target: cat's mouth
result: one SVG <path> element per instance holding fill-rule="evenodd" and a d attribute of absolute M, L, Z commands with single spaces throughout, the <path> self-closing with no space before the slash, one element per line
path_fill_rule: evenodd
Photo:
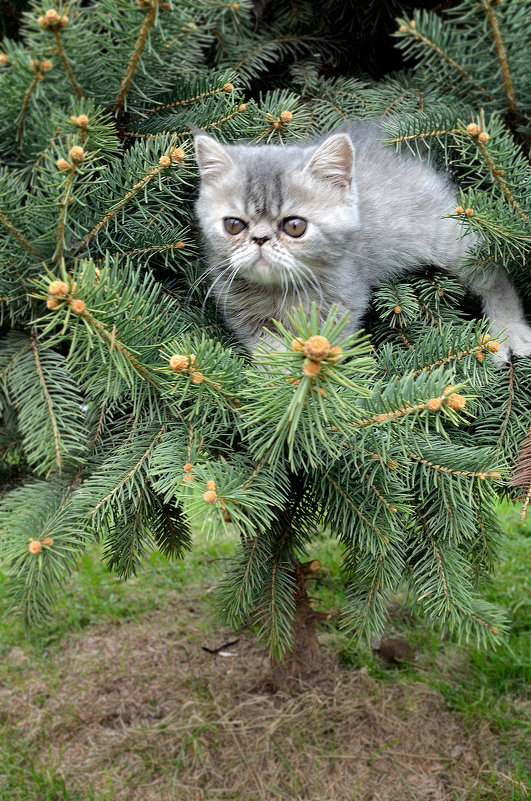
<path fill-rule="evenodd" d="M 240 271 L 248 281 L 263 285 L 277 285 L 281 284 L 281 275 L 279 270 L 274 261 L 269 258 L 264 252 L 260 252 L 252 259 L 240 268 Z"/>

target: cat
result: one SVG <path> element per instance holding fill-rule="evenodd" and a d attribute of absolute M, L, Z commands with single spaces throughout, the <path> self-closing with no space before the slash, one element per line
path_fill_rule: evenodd
<path fill-rule="evenodd" d="M 447 173 L 410 154 L 399 154 L 381 142 L 384 135 L 377 123 L 353 123 L 317 142 L 300 145 L 225 145 L 201 132 L 194 139 L 201 180 L 196 209 L 209 263 L 205 274 L 232 333 L 252 352 L 260 337 L 272 339 L 264 330 L 274 318 L 288 325 L 286 315 L 294 305 L 308 309 L 314 300 L 324 312 L 339 302 L 351 313 L 348 333 L 356 331 L 368 306 L 372 287 L 422 266 L 434 265 L 453 274 L 479 296 L 493 335 L 505 330 L 498 356 L 509 362 L 511 354 L 531 356 L 531 328 L 527 325 L 520 300 L 504 269 L 496 266 L 469 280 L 461 269 L 471 237 L 459 238 L 460 226 L 444 216 L 456 211 L 456 187 Z"/>

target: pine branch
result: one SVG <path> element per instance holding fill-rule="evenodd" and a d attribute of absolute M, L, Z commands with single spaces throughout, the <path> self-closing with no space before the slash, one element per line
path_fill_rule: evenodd
<path fill-rule="evenodd" d="M 145 18 L 125 72 L 121 82 L 119 91 L 114 104 L 115 111 L 119 113 L 123 110 L 125 99 L 128 93 L 135 75 L 142 54 L 147 43 L 150 31 L 155 22 L 160 5 L 160 0 L 151 0 Z"/>
<path fill-rule="evenodd" d="M 56 457 L 56 464 L 58 469 L 61 470 L 62 464 L 62 458 L 59 433 L 53 403 L 49 393 L 47 384 L 42 367 L 36 340 L 32 337 L 30 341 L 30 345 L 33 355 L 46 404 L 52 429 L 53 438 Z"/>
<path fill-rule="evenodd" d="M 528 506 L 531 501 L 531 426 L 521 446 L 518 459 L 511 482 L 512 486 L 523 487 L 525 491 L 523 507 L 521 513 L 521 520 L 526 519 Z"/>
<path fill-rule="evenodd" d="M 497 17 L 493 7 L 500 1 L 498 0 L 482 0 L 482 4 L 485 10 L 492 33 L 495 45 L 497 56 L 501 71 L 508 105 L 511 111 L 516 111 L 517 109 L 513 84 L 509 67 L 506 51 L 502 37 Z"/>
<path fill-rule="evenodd" d="M 0 221 L 13 237 L 25 247 L 29 252 L 38 257 L 42 259 L 42 257 L 38 250 L 21 234 L 4 214 L 0 210 Z"/>
<path fill-rule="evenodd" d="M 52 30 L 56 44 L 57 51 L 62 61 L 73 88 L 76 94 L 79 99 L 83 98 L 83 93 L 76 79 L 71 65 L 66 54 L 59 32 L 59 26 L 53 26 L 51 30 Z"/>

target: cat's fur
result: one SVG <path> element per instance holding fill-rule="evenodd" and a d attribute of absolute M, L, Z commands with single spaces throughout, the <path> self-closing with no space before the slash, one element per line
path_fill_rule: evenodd
<path fill-rule="evenodd" d="M 531 355 L 531 328 L 526 324 L 521 304 L 504 270 L 495 267 L 470 281 L 465 281 L 461 267 L 470 238 L 459 239 L 460 226 L 443 216 L 456 211 L 456 188 L 447 174 L 408 154 L 400 155 L 380 142 L 383 134 L 377 124 L 353 124 L 317 143 L 285 146 L 236 144 L 226 147 L 205 134 L 196 135 L 196 154 L 202 180 L 196 209 L 205 242 L 209 267 L 205 274 L 231 331 L 251 350 L 272 318 L 286 322 L 286 313 L 301 303 L 307 309 L 313 299 L 323 311 L 339 301 L 352 313 L 350 331 L 358 329 L 374 286 L 423 265 L 435 265 L 457 276 L 479 296 L 494 333 L 504 329 L 506 338 L 498 354 L 507 361 L 511 354 Z M 295 240 L 278 228 L 280 219 L 294 216 L 309 221 L 305 234 Z M 224 230 L 224 218 L 239 218 L 249 226 L 244 232 L 232 236 Z"/>

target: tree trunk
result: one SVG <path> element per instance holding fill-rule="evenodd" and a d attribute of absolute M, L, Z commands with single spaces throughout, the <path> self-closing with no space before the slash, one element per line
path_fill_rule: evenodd
<path fill-rule="evenodd" d="M 283 660 L 271 659 L 272 678 L 274 686 L 278 689 L 300 689 L 302 685 L 320 683 L 327 678 L 329 668 L 321 651 L 315 626 L 316 620 L 325 618 L 330 616 L 314 611 L 310 605 L 306 587 L 308 575 L 319 569 L 321 565 L 316 559 L 308 563 L 296 565 L 295 570 L 296 585 L 295 594 L 295 614 L 293 622 L 293 631 L 294 635 L 292 651 L 285 654 Z"/>

